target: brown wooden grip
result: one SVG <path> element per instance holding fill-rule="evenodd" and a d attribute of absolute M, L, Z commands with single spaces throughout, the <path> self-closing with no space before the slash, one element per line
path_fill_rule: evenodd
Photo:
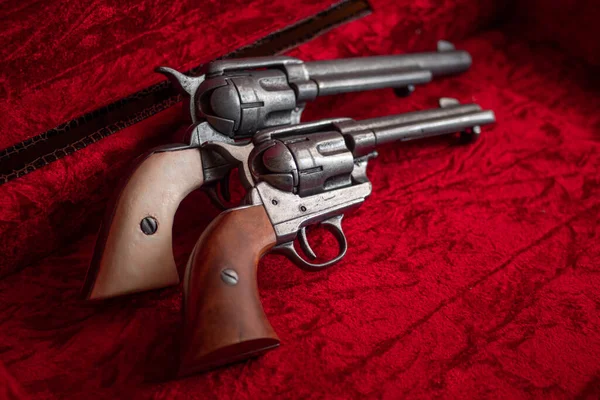
<path fill-rule="evenodd" d="M 229 210 L 219 215 L 209 226 L 199 239 L 190 258 L 184 279 L 183 334 L 181 345 L 179 375 L 187 375 L 256 356 L 279 345 L 279 339 L 267 319 L 260 301 L 257 284 L 257 267 L 260 257 L 276 244 L 276 236 L 263 206 L 259 205 Z"/>
<path fill-rule="evenodd" d="M 83 295 L 89 299 L 101 299 L 179 284 L 179 278 L 172 252 L 172 229 L 175 213 L 181 201 L 192 191 L 200 187 L 203 182 L 203 173 L 200 150 L 196 148 L 183 148 L 181 149 L 164 149 L 150 154 L 137 166 L 121 192 L 116 195 L 110 205 L 97 240 L 93 258 L 83 288 Z M 155 221 L 146 219 L 146 225 L 142 228 L 142 219 L 151 218 Z"/>

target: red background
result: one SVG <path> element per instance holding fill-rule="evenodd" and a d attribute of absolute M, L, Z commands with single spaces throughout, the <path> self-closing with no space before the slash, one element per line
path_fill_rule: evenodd
<path fill-rule="evenodd" d="M 0 398 L 222 397 L 226 398 L 289 397 L 397 397 L 597 398 L 600 394 L 600 246 L 598 223 L 600 212 L 600 104 L 598 72 L 599 10 L 592 0 L 543 2 L 534 0 L 499 6 L 490 0 L 386 1 L 372 1 L 374 14 L 334 30 L 290 52 L 304 60 L 429 50 L 442 37 L 471 52 L 475 64 L 466 74 L 418 88 L 410 98 L 400 99 L 385 91 L 321 98 L 306 109 L 304 121 L 333 116 L 363 118 L 434 107 L 439 96 L 451 96 L 495 110 L 498 124 L 485 128 L 482 140 L 471 146 L 457 146 L 444 139 L 387 146 L 368 168 L 375 192 L 364 205 L 343 220 L 351 249 L 343 262 L 321 273 L 305 273 L 280 256 L 266 256 L 259 271 L 259 285 L 265 310 L 283 345 L 259 359 L 182 380 L 167 381 L 180 322 L 181 288 L 171 288 L 92 306 L 76 299 L 92 252 L 96 227 L 111 188 L 135 155 L 166 141 L 180 110 L 173 108 L 0 188 L 0 276 Z M 207 61 L 327 8 L 333 1 L 281 1 L 180 3 L 170 6 L 158 1 L 76 3 L 22 1 L 5 3 L 0 18 L 5 22 L 0 40 L 0 149 L 162 80 L 152 69 L 164 63 L 183 70 Z M 178 213 L 175 230 L 176 259 L 182 267 L 200 233 L 218 212 L 200 192 L 188 197 Z"/>

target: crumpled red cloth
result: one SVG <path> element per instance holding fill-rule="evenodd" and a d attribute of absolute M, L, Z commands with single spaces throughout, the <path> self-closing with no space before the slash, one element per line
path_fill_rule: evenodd
<path fill-rule="evenodd" d="M 481 140 L 469 146 L 457 145 L 446 137 L 383 147 L 368 169 L 374 192 L 360 209 L 343 218 L 350 248 L 344 262 L 318 273 L 302 272 L 281 256 L 267 255 L 259 268 L 259 286 L 264 309 L 282 341 L 281 347 L 257 359 L 181 380 L 170 379 L 181 320 L 180 286 L 96 304 L 83 303 L 77 297 L 96 239 L 93 225 L 81 230 L 88 233 L 59 247 L 52 255 L 0 279 L 0 394 L 9 398 L 318 398 L 598 398 L 600 394 L 600 173 L 600 82 L 587 54 L 544 42 L 528 40 L 506 14 L 507 22 L 473 33 L 460 25 L 466 3 L 446 2 L 447 14 L 427 2 L 415 2 L 421 13 L 409 14 L 401 5 L 375 1 L 373 15 L 334 30 L 289 53 L 304 59 L 399 52 L 401 45 L 422 50 L 443 34 L 471 53 L 475 64 L 466 74 L 420 87 L 410 98 L 398 99 L 390 90 L 322 98 L 308 107 L 303 120 L 337 116 L 363 118 L 434 107 L 439 96 L 454 96 L 465 102 L 476 102 L 496 112 L 497 125 L 484 128 Z M 218 212 L 200 192 L 186 198 L 176 218 L 174 243 L 177 263 L 183 266 L 197 238 Z M 89 159 L 107 157 L 112 145 L 131 152 L 137 143 L 124 131 L 51 166 L 53 173 L 68 177 Z M 589 46 L 579 42 L 577 48 L 594 49 L 598 27 L 587 26 Z M 68 219 L 68 206 L 60 215 Z"/>

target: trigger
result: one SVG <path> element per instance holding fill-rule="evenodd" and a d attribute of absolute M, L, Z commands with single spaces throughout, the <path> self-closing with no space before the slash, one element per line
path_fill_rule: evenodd
<path fill-rule="evenodd" d="M 230 189 L 230 176 L 228 173 L 226 176 L 219 181 L 220 191 L 222 198 L 226 202 L 230 202 L 231 198 Z"/>
<path fill-rule="evenodd" d="M 306 231 L 306 227 L 304 227 L 300 229 L 299 234 L 299 242 L 300 246 L 303 251 L 309 258 L 309 259 L 313 260 L 317 258 L 317 256 L 312 249 L 307 239 Z"/>

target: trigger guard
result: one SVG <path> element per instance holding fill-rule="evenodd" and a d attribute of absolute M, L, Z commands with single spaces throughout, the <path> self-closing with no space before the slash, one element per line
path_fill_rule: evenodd
<path fill-rule="evenodd" d="M 343 215 L 333 217 L 321 223 L 321 224 L 336 237 L 339 247 L 339 252 L 337 256 L 327 262 L 321 263 L 311 263 L 300 256 L 294 247 L 293 241 L 283 243 L 274 247 L 273 251 L 284 255 L 290 258 L 290 260 L 303 269 L 311 271 L 316 271 L 330 266 L 340 261 L 346 254 L 348 247 L 346 238 L 341 227 L 341 222 Z"/>

